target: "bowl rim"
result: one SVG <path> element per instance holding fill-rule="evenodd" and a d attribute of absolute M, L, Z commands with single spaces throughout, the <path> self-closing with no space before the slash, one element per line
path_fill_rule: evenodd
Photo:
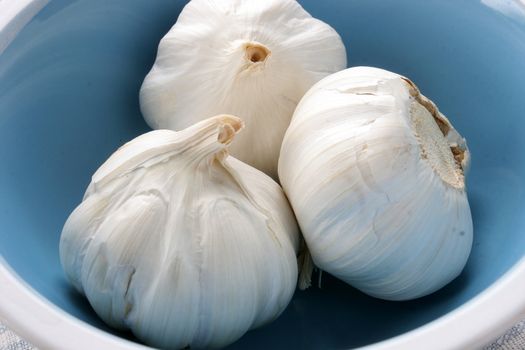
<path fill-rule="evenodd" d="M 16 36 L 34 16 L 48 4 L 50 0 L 27 0 L 5 1 L 0 1 L 0 56 Z"/>
<path fill-rule="evenodd" d="M 4 258 L 0 256 L 0 309 L 0 321 L 23 338 L 38 348 L 45 349 L 61 349 L 68 350 L 72 349 L 85 350 L 100 349 L 123 350 L 140 350 L 153 349 L 111 334 L 97 328 L 73 316 L 49 301 L 25 282 L 8 264 Z"/>
<path fill-rule="evenodd" d="M 366 350 L 419 350 L 424 343 L 426 350 L 479 348 L 497 337 L 504 331 L 520 320 L 525 314 L 525 257 L 522 257 L 514 266 L 487 288 L 459 307 L 433 321 L 403 334 L 359 349 Z M 146 350 L 151 348 L 116 336 L 99 329 L 73 316 L 52 303 L 22 280 L 0 254 L 0 321 L 24 338 L 39 348 L 89 350 L 94 349 Z M 0 1 L 0 55 L 17 34 L 51 0 L 28 0 Z"/>
<path fill-rule="evenodd" d="M 366 350 L 420 350 L 423 343 L 427 350 L 480 348 L 496 338 L 503 332 L 522 319 L 525 312 L 525 256 L 513 267 L 486 289 L 459 307 L 437 319 L 403 334 L 357 349 Z M 71 315 L 46 299 L 20 278 L 2 257 L 0 258 L 0 321 L 28 341 L 40 348 L 89 350 L 93 349 L 144 350 L 152 348 L 124 339 L 101 330 Z"/>

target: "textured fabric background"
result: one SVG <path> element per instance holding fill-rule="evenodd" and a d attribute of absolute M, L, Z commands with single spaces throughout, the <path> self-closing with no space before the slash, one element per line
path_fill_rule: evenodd
<path fill-rule="evenodd" d="M 509 330 L 495 342 L 485 347 L 483 350 L 525 350 L 525 319 L 517 324 Z M 0 350 L 38 350 L 27 342 L 18 337 L 17 335 L 8 329 L 4 325 L 0 324 Z M 470 350 L 469 348 L 464 350 Z"/>
<path fill-rule="evenodd" d="M 14 333 L 9 330 L 4 325 L 0 324 L 0 350 L 32 350 L 37 349 L 25 341 L 20 338 Z"/>
<path fill-rule="evenodd" d="M 484 350 L 525 350 L 525 320 L 524 320 L 517 324 L 509 330 L 502 336 L 496 341 L 492 344 L 486 347 Z"/>

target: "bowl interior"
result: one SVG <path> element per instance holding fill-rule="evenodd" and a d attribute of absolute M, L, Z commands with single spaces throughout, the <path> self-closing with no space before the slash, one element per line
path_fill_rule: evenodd
<path fill-rule="evenodd" d="M 468 191 L 475 225 L 475 238 L 471 257 L 463 274 L 445 288 L 431 296 L 408 302 L 388 302 L 370 298 L 324 273 L 321 290 L 315 286 L 305 292 L 298 292 L 284 314 L 271 324 L 247 334 L 230 348 L 278 348 L 329 349 L 354 347 L 382 340 L 418 327 L 454 309 L 485 289 L 514 264 L 525 253 L 524 212 L 525 138 L 520 135 L 525 129 L 525 27 L 518 3 L 486 0 L 469 2 L 401 0 L 393 1 L 371 0 L 302 0 L 302 4 L 310 13 L 332 25 L 342 36 L 347 46 L 350 66 L 367 65 L 379 66 L 406 75 L 416 82 L 425 95 L 432 98 L 469 142 L 473 160 L 468 180 Z M 58 257 L 58 244 L 62 225 L 69 214 L 80 201 L 91 175 L 104 160 L 123 143 L 148 130 L 139 110 L 138 93 L 142 80 L 154 61 L 158 42 L 175 21 L 185 1 L 167 0 L 53 0 L 33 19 L 0 57 L 0 253 L 22 278 L 49 300 L 78 318 L 110 332 L 92 311 L 88 303 L 69 286 L 61 270 Z"/>

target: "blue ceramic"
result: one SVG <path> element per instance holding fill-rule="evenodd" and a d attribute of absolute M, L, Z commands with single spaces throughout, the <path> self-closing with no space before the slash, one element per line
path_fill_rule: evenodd
<path fill-rule="evenodd" d="M 408 302 L 390 302 L 373 299 L 325 274 L 320 289 L 316 287 L 297 293 L 285 313 L 272 324 L 248 333 L 229 349 L 342 349 L 369 344 L 406 332 L 446 314 L 486 289 L 519 260 L 525 254 L 525 191 L 525 136 L 525 6 L 516 1 L 395 0 L 305 0 L 300 2 L 313 15 L 332 25 L 341 35 L 347 47 L 350 66 L 369 65 L 385 68 L 410 77 L 427 97 L 431 97 L 468 141 L 473 160 L 468 180 L 468 190 L 475 227 L 475 238 L 471 257 L 462 275 L 445 288 L 431 296 Z M 68 215 L 80 201 L 91 175 L 116 148 L 132 138 L 148 130 L 139 110 L 138 92 L 143 79 L 154 61 L 158 42 L 174 23 L 185 1 L 169 0 L 53 0 L 29 23 L 0 57 L 0 253 L 13 270 L 45 298 L 80 319 L 112 333 L 96 316 L 86 301 L 69 286 L 59 264 L 58 245 L 61 228 Z M 132 339 L 130 334 L 119 334 Z"/>

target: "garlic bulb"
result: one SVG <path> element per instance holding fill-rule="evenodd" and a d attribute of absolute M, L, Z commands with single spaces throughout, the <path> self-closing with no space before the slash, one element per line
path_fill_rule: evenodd
<path fill-rule="evenodd" d="M 431 101 L 421 95 L 415 85 L 406 78 L 381 69 L 366 67 L 358 67 L 345 70 L 327 77 L 312 87 L 299 104 L 284 139 L 279 164 L 279 174 L 282 185 L 290 200 L 314 262 L 317 266 L 372 296 L 393 300 L 405 300 L 419 297 L 432 293 L 452 280 L 461 272 L 467 260 L 472 244 L 472 220 L 466 193 L 464 174 L 469 162 L 469 153 L 465 141 Z"/>
<path fill-rule="evenodd" d="M 239 118 L 223 115 L 206 120 L 182 131 L 157 130 L 140 136 L 123 146 L 104 163 L 94 175 L 82 202 L 69 217 L 63 229 L 60 244 L 60 258 L 66 274 L 79 291 L 85 294 L 98 315 L 111 326 L 122 329 L 129 329 L 140 339 L 151 345 L 171 349 L 190 347 L 220 347 L 233 342 L 247 331 L 274 319 L 284 310 L 294 293 L 297 277 L 296 253 L 298 246 L 298 230 L 292 211 L 280 187 L 266 175 L 227 155 L 226 147 L 243 125 Z"/>
<path fill-rule="evenodd" d="M 328 25 L 312 17 L 294 0 L 270 0 L 260 1 L 230 0 L 192 0 L 185 6 L 176 23 L 161 41 L 154 66 L 145 79 L 140 92 L 140 104 L 145 119 L 152 128 L 179 130 L 214 115 L 224 113 L 237 115 L 245 121 L 246 129 L 231 145 L 230 151 L 233 156 L 276 178 L 278 157 L 282 139 L 298 101 L 313 84 L 322 78 L 346 67 L 346 52 L 339 35 Z"/>

